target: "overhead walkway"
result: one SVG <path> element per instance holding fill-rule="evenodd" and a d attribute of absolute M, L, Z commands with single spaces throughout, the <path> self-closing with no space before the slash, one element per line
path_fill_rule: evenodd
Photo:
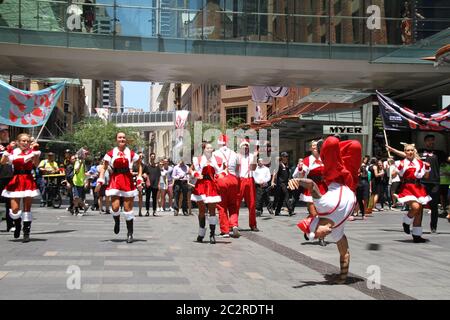
<path fill-rule="evenodd" d="M 149 131 L 170 130 L 175 128 L 175 111 L 159 111 L 155 112 L 134 112 L 114 113 L 110 114 L 108 118 L 108 122 L 114 123 L 118 127 L 125 127 L 140 131 Z M 96 114 L 94 117 L 98 117 Z"/>
<path fill-rule="evenodd" d="M 325 7 L 320 12 L 308 14 L 293 14 L 282 11 L 235 10 L 218 6 L 217 1 L 203 1 L 204 6 L 200 8 L 181 8 L 164 6 L 165 1 L 158 1 L 159 7 L 142 6 L 152 1 L 127 1 L 97 0 L 95 4 L 87 5 L 83 1 L 9 0 L 0 3 L 0 73 L 36 76 L 147 81 L 203 83 L 227 83 L 235 85 L 270 85 L 324 87 L 336 87 L 355 89 L 379 89 L 402 90 L 428 84 L 431 78 L 437 82 L 448 79 L 449 69 L 434 69 L 432 63 L 420 60 L 421 56 L 432 51 L 431 46 L 422 51 L 419 43 L 409 46 L 402 45 L 400 34 L 401 18 L 382 17 L 382 30 L 369 30 L 364 7 L 347 16 L 340 12 L 333 13 Z M 86 13 L 90 10 L 96 14 L 91 27 L 87 25 Z M 450 27 L 450 19 L 443 19 L 443 26 Z M 444 32 L 439 36 L 445 42 L 449 34 Z"/>

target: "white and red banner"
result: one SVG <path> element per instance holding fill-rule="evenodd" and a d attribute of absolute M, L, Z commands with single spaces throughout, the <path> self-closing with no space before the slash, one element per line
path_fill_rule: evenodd
<path fill-rule="evenodd" d="M 18 89 L 0 80 L 0 123 L 3 124 L 12 126 L 28 128 L 40 126 L 45 124 L 57 102 L 60 95 L 65 85 L 65 81 L 59 83 L 42 90 L 32 92 Z"/>

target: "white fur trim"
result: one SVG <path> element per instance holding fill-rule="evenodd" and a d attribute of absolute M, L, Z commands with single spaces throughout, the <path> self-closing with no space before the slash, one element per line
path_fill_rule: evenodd
<path fill-rule="evenodd" d="M 407 215 L 406 213 L 403 217 L 403 223 L 404 223 L 408 225 L 410 225 L 414 219 L 415 218 L 411 218 L 407 216 Z"/>
<path fill-rule="evenodd" d="M 124 212 L 124 214 L 126 221 L 130 221 L 134 219 L 134 215 L 133 211 L 128 211 L 130 212 Z"/>
<path fill-rule="evenodd" d="M 419 236 L 421 236 L 423 234 L 422 227 L 413 227 L 412 230 L 412 235 Z"/>
<path fill-rule="evenodd" d="M 22 211 L 20 210 L 16 213 L 14 214 L 12 210 L 10 208 L 9 213 L 10 217 L 14 220 L 20 219 L 22 216 Z"/>
<path fill-rule="evenodd" d="M 319 218 L 317 216 L 311 221 L 310 228 L 310 232 L 315 233 L 316 230 L 319 222 Z"/>
<path fill-rule="evenodd" d="M 30 212 L 23 212 L 23 213 L 22 217 L 24 222 L 29 222 L 33 221 L 32 213 Z"/>
<path fill-rule="evenodd" d="M 206 228 L 199 228 L 199 230 L 198 235 L 202 237 L 205 237 L 206 233 Z"/>
<path fill-rule="evenodd" d="M 208 223 L 211 225 L 217 225 L 218 223 L 218 217 L 216 216 L 209 216 L 208 219 Z"/>
<path fill-rule="evenodd" d="M 7 191 L 5 188 L 2 193 L 3 198 L 4 197 L 11 198 L 18 198 L 35 197 L 39 195 L 40 195 L 40 193 L 38 189 L 34 190 L 16 191 Z"/>
<path fill-rule="evenodd" d="M 191 201 L 197 202 L 204 201 L 206 198 L 206 196 L 202 195 L 197 195 L 191 194 Z"/>
<path fill-rule="evenodd" d="M 427 204 L 428 202 L 432 200 L 432 199 L 430 196 L 422 197 L 417 198 L 417 197 L 410 195 L 400 198 L 398 198 L 398 202 L 403 204 L 404 203 L 411 201 L 415 201 L 423 205 Z"/>
<path fill-rule="evenodd" d="M 207 203 L 220 203 L 222 200 L 220 196 L 211 196 L 213 197 L 206 196 L 204 202 Z"/>
<path fill-rule="evenodd" d="M 120 211 L 115 212 L 113 211 L 112 210 L 112 215 L 113 217 L 120 216 Z"/>
<path fill-rule="evenodd" d="M 116 189 L 107 189 L 105 192 L 106 196 L 116 196 L 129 198 L 130 197 L 134 197 L 138 195 L 138 190 L 134 189 L 136 190 L 128 191 L 128 192 Z"/>
<path fill-rule="evenodd" d="M 312 196 L 306 196 L 303 194 L 301 194 L 299 198 L 299 200 L 307 203 L 313 203 L 313 199 Z"/>

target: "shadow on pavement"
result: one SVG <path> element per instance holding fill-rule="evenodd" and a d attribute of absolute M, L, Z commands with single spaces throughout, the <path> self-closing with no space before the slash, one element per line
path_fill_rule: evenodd
<path fill-rule="evenodd" d="M 30 242 L 43 242 L 47 241 L 47 239 L 43 239 L 35 238 L 30 237 Z M 11 239 L 13 240 L 8 240 L 11 242 L 23 242 L 23 239 Z"/>
<path fill-rule="evenodd" d="M 326 274 L 328 275 L 324 275 L 325 280 L 321 281 L 303 281 L 302 280 L 303 284 L 297 286 L 293 286 L 295 289 L 312 286 L 323 285 L 338 285 L 335 281 L 335 280 L 338 276 L 338 274 Z M 347 277 L 347 281 L 343 284 L 348 285 L 350 285 L 356 283 L 365 281 L 364 279 L 355 277 Z"/>
<path fill-rule="evenodd" d="M 40 232 L 35 232 L 31 234 L 53 234 L 68 233 L 78 231 L 76 230 L 54 230 L 56 231 Z"/>
<path fill-rule="evenodd" d="M 307 245 L 320 246 L 320 245 L 319 241 L 315 241 L 313 242 L 303 242 L 301 243 L 302 247 L 303 245 Z M 335 242 L 331 242 L 325 241 L 326 246 L 327 245 L 331 244 L 335 244 Z"/>
<path fill-rule="evenodd" d="M 123 239 L 115 239 L 105 240 L 101 240 L 101 242 L 111 242 L 120 243 L 125 242 L 128 240 L 125 238 Z M 136 242 L 147 242 L 147 240 L 139 239 L 133 239 L 133 243 Z"/>

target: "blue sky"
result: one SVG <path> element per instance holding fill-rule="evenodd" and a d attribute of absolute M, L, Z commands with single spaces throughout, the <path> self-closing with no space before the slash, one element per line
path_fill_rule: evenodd
<path fill-rule="evenodd" d="M 150 97 L 150 82 L 140 82 L 122 81 L 121 84 L 124 89 L 124 106 L 127 107 L 141 108 L 145 111 L 149 111 Z"/>

